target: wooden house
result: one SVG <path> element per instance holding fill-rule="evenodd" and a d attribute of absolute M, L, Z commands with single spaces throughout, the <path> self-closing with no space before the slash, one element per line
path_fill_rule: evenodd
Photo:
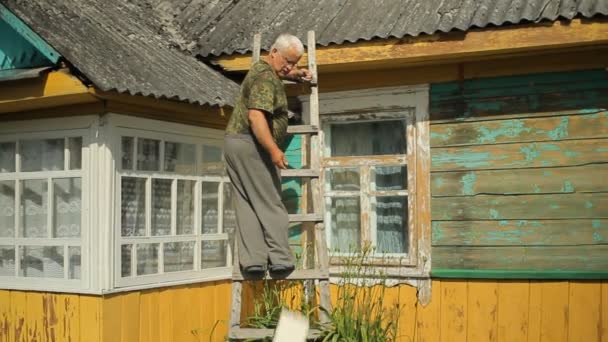
<path fill-rule="evenodd" d="M 398 320 L 400 341 L 608 341 L 608 179 L 608 2 L 601 0 L 571 1 L 510 0 L 294 1 L 165 1 L 159 0 L 60 2 L 2 0 L 2 30 L 12 29 L 11 51 L 3 40 L 0 47 L 5 55 L 16 50 L 31 54 L 30 63 L 7 68 L 12 79 L 0 79 L 0 185 L 0 252 L 0 341 L 223 341 L 230 311 L 230 234 L 234 226 L 228 182 L 221 172 L 221 133 L 236 85 L 249 68 L 253 33 L 261 33 L 265 50 L 279 32 L 290 32 L 304 39 L 308 30 L 316 31 L 319 72 L 325 218 L 334 280 L 339 281 L 342 264 L 341 251 L 371 243 L 378 251 L 400 259 L 395 265 L 378 256 L 371 264 L 390 278 L 387 299 L 404 306 Z M 70 207 L 74 194 L 79 195 L 80 235 L 59 232 L 62 221 L 74 225 L 74 215 L 61 216 L 59 206 Z M 34 140 L 47 139 L 43 160 L 26 158 Z M 286 200 L 295 211 L 302 196 L 292 183 L 286 183 Z M 298 165 L 300 144 L 295 138 L 287 148 L 293 165 Z M 47 233 L 28 230 L 27 216 L 35 214 Z M 307 101 L 294 86 L 290 91 L 306 113 Z M 55 166 L 54 154 L 64 156 Z M 74 145 L 83 152 L 73 157 Z"/>

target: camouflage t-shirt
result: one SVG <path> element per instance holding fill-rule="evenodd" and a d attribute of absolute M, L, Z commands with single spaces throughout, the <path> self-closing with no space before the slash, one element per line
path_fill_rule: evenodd
<path fill-rule="evenodd" d="M 267 121 L 275 142 L 280 146 L 286 134 L 288 122 L 287 100 L 283 84 L 269 64 L 262 60 L 260 60 L 253 65 L 243 81 L 240 90 L 240 94 L 233 112 L 226 128 L 226 132 L 243 134 L 246 133 L 251 133 L 248 117 L 248 109 L 257 109 L 265 112 Z"/>

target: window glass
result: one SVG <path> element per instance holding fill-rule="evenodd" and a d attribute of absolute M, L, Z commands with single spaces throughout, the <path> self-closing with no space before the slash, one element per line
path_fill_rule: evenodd
<path fill-rule="evenodd" d="M 20 249 L 20 275 L 24 277 L 64 278 L 64 250 L 62 246 L 22 246 Z"/>
<path fill-rule="evenodd" d="M 177 213 L 176 232 L 178 235 L 185 234 L 194 234 L 194 209 L 195 181 L 187 180 L 177 180 Z"/>
<path fill-rule="evenodd" d="M 405 125 L 405 120 L 392 120 L 390 121 L 360 122 L 343 124 L 333 124 L 330 126 L 331 134 L 331 156 L 337 157 L 342 156 L 386 155 L 399 154 L 406 154 L 406 148 Z"/>
<path fill-rule="evenodd" d="M 171 142 L 165 142 L 164 163 L 165 171 L 186 174 L 194 174 L 195 170 L 195 154 L 196 147 L 192 144 L 177 143 Z"/>
<path fill-rule="evenodd" d="M 152 224 L 151 229 L 152 235 L 169 235 L 171 232 L 171 194 L 172 180 L 164 179 L 152 179 Z"/>
<path fill-rule="evenodd" d="M 137 145 L 137 169 L 144 171 L 160 171 L 160 141 L 158 140 L 139 138 Z"/>
<path fill-rule="evenodd" d="M 81 178 L 58 178 L 53 180 L 53 221 L 54 237 L 79 237 L 81 233 Z"/>
<path fill-rule="evenodd" d="M 69 256 L 69 279 L 81 279 L 81 248 L 76 246 L 71 246 L 68 248 Z"/>
<path fill-rule="evenodd" d="M 359 169 L 355 168 L 338 168 L 334 169 L 327 169 L 327 181 L 329 185 L 329 190 L 338 191 L 360 191 L 360 174 Z"/>
<path fill-rule="evenodd" d="M 44 238 L 48 236 L 48 183 L 46 179 L 37 179 L 35 180 L 25 180 L 21 181 L 21 206 L 20 204 L 22 236 L 29 238 Z"/>
<path fill-rule="evenodd" d="M 407 188 L 407 171 L 405 166 L 378 166 L 371 168 L 371 191 L 377 191 L 404 190 Z"/>
<path fill-rule="evenodd" d="M 127 277 L 131 276 L 132 271 L 131 264 L 133 245 L 129 244 L 124 244 L 126 245 L 121 245 L 120 253 L 121 263 L 121 276 L 123 277 Z"/>
<path fill-rule="evenodd" d="M 146 181 L 144 178 L 126 177 L 122 177 L 121 182 L 121 236 L 144 236 L 146 227 L 145 192 L 145 185 Z"/>
<path fill-rule="evenodd" d="M 218 233 L 218 197 L 219 183 L 215 182 L 202 182 L 202 234 L 211 234 Z"/>
<path fill-rule="evenodd" d="M 70 159 L 69 158 L 70 164 L 68 168 L 72 170 L 81 169 L 82 163 L 82 137 L 73 137 L 68 139 L 68 144 Z"/>
<path fill-rule="evenodd" d="M 407 253 L 407 232 L 408 212 L 407 197 L 393 196 L 386 197 L 379 197 L 372 199 L 372 203 L 376 203 L 371 207 L 375 214 L 375 220 L 377 236 L 376 252 L 381 253 Z"/>
<path fill-rule="evenodd" d="M 55 171 L 64 169 L 64 141 L 63 137 L 58 139 L 24 140 L 20 141 L 21 171 L 25 172 L 38 171 Z"/>
<path fill-rule="evenodd" d="M 201 268 L 205 269 L 210 268 L 223 267 L 227 266 L 227 240 L 213 240 L 211 241 L 202 241 L 201 260 Z"/>
<path fill-rule="evenodd" d="M 0 173 L 15 172 L 15 168 L 16 144 L 15 142 L 4 142 L 0 144 Z"/>
<path fill-rule="evenodd" d="M 154 274 L 158 273 L 158 260 L 159 244 L 137 244 L 137 275 L 141 275 Z"/>
<path fill-rule="evenodd" d="M 190 270 L 194 270 L 194 249 L 195 245 L 194 241 L 188 241 L 184 242 L 172 242 L 164 244 L 164 272 L 172 272 Z"/>
<path fill-rule="evenodd" d="M 124 135 L 121 139 L 121 152 L 122 170 L 133 170 L 133 164 L 134 142 L 134 137 L 124 137 Z"/>
<path fill-rule="evenodd" d="M 15 223 L 15 181 L 0 181 L 0 237 L 15 237 L 15 229 L 14 231 Z"/>
<path fill-rule="evenodd" d="M 359 197 L 348 197 L 346 198 L 331 198 L 329 208 L 331 215 L 331 234 L 332 238 L 331 245 L 333 251 L 346 252 L 353 252 L 359 250 L 361 243 L 360 239 L 361 233 L 360 210 L 360 201 Z"/>
<path fill-rule="evenodd" d="M 15 247 L 8 245 L 0 245 L 0 276 L 15 276 Z"/>

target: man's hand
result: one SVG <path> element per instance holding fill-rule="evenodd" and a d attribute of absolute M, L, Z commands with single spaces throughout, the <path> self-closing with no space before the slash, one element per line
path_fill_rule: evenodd
<path fill-rule="evenodd" d="M 287 169 L 288 163 L 285 155 L 284 152 L 277 148 L 277 149 L 272 151 L 271 156 L 272 162 L 278 167 L 281 169 Z"/>
<path fill-rule="evenodd" d="M 304 68 L 296 69 L 294 68 L 288 75 L 289 78 L 295 81 L 304 82 L 308 82 L 312 81 L 312 74 L 308 69 Z"/>

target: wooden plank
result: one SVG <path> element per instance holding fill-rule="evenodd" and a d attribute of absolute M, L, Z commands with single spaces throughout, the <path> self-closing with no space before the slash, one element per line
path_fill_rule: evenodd
<path fill-rule="evenodd" d="M 528 335 L 528 313 L 529 285 L 528 281 L 502 281 L 498 283 L 498 311 L 497 315 L 498 327 L 498 341 L 525 341 Z"/>
<path fill-rule="evenodd" d="M 320 214 L 310 213 L 312 214 L 290 214 L 289 217 L 289 221 L 292 222 L 319 222 L 323 221 L 323 216 L 324 215 Z"/>
<path fill-rule="evenodd" d="M 580 140 L 532 143 L 524 143 L 462 147 L 435 148 L 432 152 L 432 171 L 451 171 L 475 169 L 505 169 L 560 166 L 575 166 L 593 163 L 602 163 L 608 160 L 608 139 L 590 139 L 588 140 Z"/>
<path fill-rule="evenodd" d="M 26 292 L 26 316 L 25 316 L 27 335 L 27 341 L 41 341 L 48 327 L 48 320 L 49 318 L 47 302 L 47 295 L 40 292 Z"/>
<path fill-rule="evenodd" d="M 160 341 L 173 342 L 173 327 L 174 323 L 173 308 L 173 291 L 169 288 L 165 288 L 159 291 L 159 299 L 158 312 L 159 318 L 158 320 L 160 329 L 159 330 Z"/>
<path fill-rule="evenodd" d="M 546 282 L 542 284 L 541 332 L 540 339 L 541 342 L 545 342 L 568 341 L 567 335 L 569 322 L 568 312 L 569 288 L 569 283 L 565 281 L 563 282 Z"/>
<path fill-rule="evenodd" d="M 160 326 L 158 309 L 159 301 L 158 289 L 153 289 L 151 290 L 142 291 L 140 295 L 139 331 L 140 341 L 159 342 L 160 332 Z"/>
<path fill-rule="evenodd" d="M 416 331 L 416 315 L 417 307 L 419 306 L 417 296 L 417 288 L 412 286 L 402 284 L 402 285 L 397 286 L 387 289 L 387 292 L 393 292 L 394 296 L 398 296 L 396 304 L 399 304 L 399 311 L 397 325 L 398 323 L 398 337 L 395 341 L 402 342 L 411 342 L 416 341 L 415 337 Z"/>
<path fill-rule="evenodd" d="M 529 300 L 528 305 L 523 309 L 528 311 L 528 331 L 527 342 L 540 342 L 541 327 L 542 305 L 542 285 L 545 281 L 539 281 L 531 280 L 529 283 Z"/>
<path fill-rule="evenodd" d="M 319 177 L 319 172 L 318 170 L 306 169 L 283 169 L 285 170 L 281 170 L 281 176 L 284 177 Z"/>
<path fill-rule="evenodd" d="M 467 283 L 459 280 L 454 281 L 448 280 L 442 282 L 440 295 L 441 297 L 440 324 L 440 340 L 449 342 L 454 341 L 466 341 L 467 333 L 468 308 L 467 305 Z"/>
<path fill-rule="evenodd" d="M 76 294 L 52 294 L 50 300 L 56 318 L 54 326 L 50 326 L 50 336 L 54 336 L 56 341 L 80 341 L 80 336 L 81 330 L 79 318 L 80 316 L 80 295 Z M 50 324 L 53 321 L 49 321 Z"/>
<path fill-rule="evenodd" d="M 121 341 L 139 341 L 140 337 L 139 333 L 140 329 L 139 325 L 140 321 L 139 315 L 140 315 L 140 291 L 133 291 L 131 292 L 125 293 L 118 295 L 121 301 L 120 306 L 122 320 L 120 336 L 121 336 Z"/>
<path fill-rule="evenodd" d="M 600 111 L 595 113 L 567 116 L 560 116 L 540 118 L 525 118 L 527 114 L 521 114 L 521 119 L 496 120 L 477 122 L 467 122 L 432 125 L 430 147 L 443 147 L 465 145 L 478 145 L 502 143 L 551 141 L 568 139 L 597 138 L 603 138 L 608 137 L 608 111 Z"/>
<path fill-rule="evenodd" d="M 123 319 L 126 323 L 125 317 L 122 317 L 122 299 L 121 294 L 115 294 L 103 298 L 102 301 L 102 311 L 103 309 L 101 325 L 102 323 L 102 335 L 101 340 L 106 341 L 110 340 L 115 341 L 121 341 Z"/>
<path fill-rule="evenodd" d="M 275 279 L 300 280 L 315 279 L 329 279 L 329 273 L 327 270 L 313 269 L 299 269 L 294 271 L 286 277 L 280 277 L 274 278 L 270 275 L 266 274 L 265 278 L 244 278 L 242 273 L 239 272 L 235 273 L 233 271 L 232 279 L 235 281 L 251 280 L 268 279 L 266 280 Z"/>
<path fill-rule="evenodd" d="M 580 270 L 534 270 L 530 269 L 518 270 L 490 269 L 457 269 L 433 268 L 431 275 L 433 277 L 447 279 L 500 279 L 529 280 L 533 279 L 554 280 L 599 280 L 608 279 L 608 270 L 602 270 L 598 271 Z"/>
<path fill-rule="evenodd" d="M 573 246 L 551 247 L 458 247 L 432 247 L 433 263 L 433 268 L 464 269 L 485 269 L 524 270 L 580 270 L 600 271 L 608 269 L 608 245 L 599 245 L 595 246 Z"/>
<path fill-rule="evenodd" d="M 432 199 L 432 220 L 490 220 L 529 219 L 567 219 L 608 218 L 608 193 L 576 194 L 503 196 L 495 195 L 481 195 L 469 197 L 444 197 Z"/>
<path fill-rule="evenodd" d="M 11 291 L 11 302 L 10 300 L 11 315 L 10 319 L 13 323 L 11 331 L 9 331 L 9 340 L 12 342 L 27 342 L 26 309 L 27 305 L 26 296 L 26 292 L 20 291 Z"/>
<path fill-rule="evenodd" d="M 441 334 L 441 314 L 442 302 L 441 289 L 442 281 L 436 279 L 431 282 L 431 291 L 433 294 L 431 301 L 427 306 L 418 305 L 416 308 L 417 312 L 416 319 L 416 332 L 414 337 L 414 341 L 421 342 L 438 342 Z"/>
<path fill-rule="evenodd" d="M 467 341 L 497 341 L 498 336 L 497 331 L 498 321 L 497 317 L 498 309 L 498 285 L 496 281 L 468 281 L 467 306 L 468 310 L 467 315 Z"/>
<path fill-rule="evenodd" d="M 252 57 L 251 64 L 253 64 L 259 60 L 260 59 L 261 47 L 261 35 L 260 33 L 256 33 L 253 38 Z"/>
<path fill-rule="evenodd" d="M 102 341 L 102 305 L 103 297 L 86 295 L 79 295 L 79 319 L 80 335 L 81 341 L 96 342 Z"/>
<path fill-rule="evenodd" d="M 171 290 L 173 293 L 173 303 L 172 318 L 174 323 L 173 326 L 173 341 L 182 341 L 186 342 L 197 341 L 196 336 L 191 333 L 192 329 L 191 320 L 193 315 L 192 310 L 194 310 L 192 303 L 193 298 L 191 298 L 188 286 L 179 286 L 177 287 L 172 287 Z"/>
<path fill-rule="evenodd" d="M 231 283 L 228 281 L 218 282 L 214 289 L 215 294 L 214 297 L 215 302 L 215 319 L 219 321 L 217 327 L 211 337 L 216 339 L 213 340 L 224 340 L 225 335 L 227 337 L 229 324 L 228 321 L 230 318 L 230 299 Z"/>
<path fill-rule="evenodd" d="M 608 341 L 608 313 L 607 315 L 608 309 L 608 281 L 604 280 L 601 283 L 601 318 L 600 325 L 601 329 L 600 334 L 600 341 Z"/>
<path fill-rule="evenodd" d="M 601 282 L 585 281 L 586 282 L 576 281 L 571 281 L 569 285 L 569 300 L 568 323 L 568 338 L 570 341 L 574 340 L 587 341 L 600 341 L 600 336 L 601 318 L 602 313 L 601 302 L 598 298 L 601 298 Z"/>
<path fill-rule="evenodd" d="M 195 289 L 196 294 L 194 300 L 194 302 L 199 311 L 200 323 L 200 328 L 197 329 L 197 334 L 201 342 L 206 341 L 207 339 L 211 340 L 212 336 L 211 336 L 214 331 L 214 327 L 217 321 L 224 321 L 224 326 L 226 317 L 216 317 L 215 313 L 216 311 L 216 303 L 214 297 L 215 291 L 215 287 L 218 286 L 216 282 L 210 282 L 198 285 Z"/>
<path fill-rule="evenodd" d="M 12 320 L 11 309 L 11 291 L 7 290 L 0 290 L 0 342 L 11 342 L 9 337 L 12 325 L 16 323 Z"/>
<path fill-rule="evenodd" d="M 577 220 L 511 220 L 489 221 L 433 221 L 433 235 L 432 246 L 544 246 L 608 244 L 608 219 L 579 219 Z"/>
<path fill-rule="evenodd" d="M 230 337 L 231 339 L 240 340 L 260 340 L 265 338 L 269 338 L 274 336 L 274 329 L 264 329 L 242 328 L 231 330 Z M 317 329 L 309 329 L 307 339 L 315 339 L 321 336 L 321 332 Z"/>
<path fill-rule="evenodd" d="M 322 70 L 341 71 L 352 71 L 364 69 L 385 67 L 393 65 L 406 65 L 420 63 L 445 63 L 450 61 L 516 53 L 531 53 L 541 51 L 550 51 L 561 48 L 591 46 L 605 44 L 608 40 L 608 25 L 602 19 L 574 19 L 565 25 L 559 21 L 545 25 L 529 24 L 495 28 L 473 29 L 466 32 L 453 32 L 398 39 L 388 39 L 359 42 L 355 44 L 349 44 L 347 48 L 343 45 L 331 45 L 317 49 L 317 63 Z M 251 55 L 231 55 L 219 57 L 213 61 L 228 71 L 243 71 L 248 69 L 251 63 Z"/>
<path fill-rule="evenodd" d="M 313 134 L 318 133 L 319 130 L 318 125 L 290 125 L 289 127 L 288 125 L 287 133 L 290 134 Z"/>
<path fill-rule="evenodd" d="M 507 194 L 511 195 L 518 194 L 561 193 L 584 192 L 608 192 L 608 182 L 603 180 L 603 175 L 608 174 L 608 164 L 591 164 L 593 165 L 553 168 L 541 168 L 498 170 L 463 171 L 449 172 L 432 172 L 431 193 L 433 197 L 450 196 L 469 196 L 481 194 Z"/>

